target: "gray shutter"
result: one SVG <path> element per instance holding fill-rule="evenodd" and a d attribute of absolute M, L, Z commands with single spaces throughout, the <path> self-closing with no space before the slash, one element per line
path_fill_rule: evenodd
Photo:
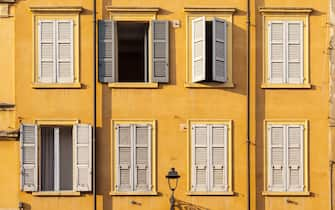
<path fill-rule="evenodd" d="M 207 125 L 192 125 L 192 187 L 192 191 L 204 192 L 209 190 L 209 169 L 208 165 L 209 160 L 208 137 L 209 137 Z"/>
<path fill-rule="evenodd" d="M 75 151 L 74 160 L 75 174 L 74 189 L 77 191 L 91 191 L 92 187 L 92 127 L 87 124 L 78 124 L 74 126 L 74 147 Z"/>
<path fill-rule="evenodd" d="M 227 41 L 226 43 L 227 37 L 227 25 L 225 20 L 217 18 L 214 18 L 213 23 L 213 81 L 222 82 L 228 81 L 227 80 L 227 61 L 226 57 L 227 53 Z"/>
<path fill-rule="evenodd" d="M 285 163 L 285 127 L 282 125 L 269 125 L 268 130 L 268 187 L 269 191 L 275 191 L 280 192 L 285 190 L 286 183 L 285 182 L 285 173 L 286 175 L 285 168 L 286 164 Z"/>
<path fill-rule="evenodd" d="M 288 179 L 287 177 L 288 183 L 288 191 L 304 191 L 303 176 L 303 126 L 296 125 L 296 126 L 292 125 L 288 125 L 290 126 L 287 126 L 288 148 L 288 166 L 287 173 Z"/>
<path fill-rule="evenodd" d="M 38 131 L 37 125 L 22 124 L 20 128 L 20 144 L 21 166 L 20 164 L 21 170 L 20 178 L 21 184 L 21 191 L 38 191 L 38 180 L 37 176 L 38 172 L 37 167 L 37 161 Z"/>
<path fill-rule="evenodd" d="M 117 133 L 116 140 L 116 159 L 117 167 L 116 165 L 117 174 L 116 172 L 117 177 L 115 190 L 121 192 L 126 192 L 133 191 L 133 185 L 132 162 L 133 157 L 132 148 L 132 130 L 130 125 L 117 125 L 116 130 L 116 135 Z"/>
<path fill-rule="evenodd" d="M 74 81 L 73 54 L 73 21 L 71 20 L 58 20 L 56 23 L 56 40 L 57 48 L 56 47 L 57 54 L 57 82 L 62 83 L 71 83 Z"/>
<path fill-rule="evenodd" d="M 99 67 L 99 81 L 104 83 L 113 82 L 115 81 L 115 68 L 114 41 L 115 37 L 114 36 L 114 22 L 109 20 L 99 20 L 98 22 L 99 34 Z"/>
<path fill-rule="evenodd" d="M 211 138 L 210 150 L 211 156 L 210 172 L 211 186 L 211 191 L 227 191 L 228 187 L 227 183 L 228 183 L 227 171 L 228 167 L 227 156 L 227 126 L 225 125 L 211 125 L 210 128 L 211 128 L 210 132 Z"/>
<path fill-rule="evenodd" d="M 38 40 L 39 57 L 38 60 L 38 82 L 43 83 L 52 83 L 56 82 L 56 50 L 55 43 L 56 39 L 55 34 L 56 27 L 55 26 L 55 21 L 49 20 L 42 20 L 44 21 L 39 21 Z"/>
<path fill-rule="evenodd" d="M 192 82 L 197 82 L 204 81 L 206 78 L 206 60 L 205 56 L 206 48 L 206 32 L 205 17 L 201 17 L 193 20 L 192 21 Z"/>
<path fill-rule="evenodd" d="M 301 21 L 288 21 L 287 24 L 287 75 L 288 83 L 299 84 L 303 83 L 303 22 Z"/>
<path fill-rule="evenodd" d="M 285 81 L 285 54 L 286 56 L 285 49 L 285 26 L 283 21 L 272 21 L 269 23 L 268 34 L 268 44 L 269 42 L 268 51 L 268 56 L 269 54 L 268 62 L 269 60 L 268 69 L 268 79 L 270 83 L 284 83 Z"/>
<path fill-rule="evenodd" d="M 152 66 L 153 70 L 152 77 L 152 81 L 154 82 L 167 83 L 169 82 L 169 21 L 155 20 L 151 21 L 152 31 L 152 47 L 153 45 L 152 54 Z"/>
<path fill-rule="evenodd" d="M 151 191 L 151 151 L 150 147 L 151 145 L 151 125 L 134 125 L 134 129 L 135 133 L 134 134 L 135 138 L 134 153 L 134 161 L 136 164 L 134 175 L 135 187 L 135 191 Z"/>

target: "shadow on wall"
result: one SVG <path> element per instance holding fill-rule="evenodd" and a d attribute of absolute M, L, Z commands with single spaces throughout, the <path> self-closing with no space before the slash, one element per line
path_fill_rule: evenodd
<path fill-rule="evenodd" d="M 197 205 L 187 202 L 180 200 L 176 200 L 175 207 L 178 210 L 210 210 L 210 209 Z"/>

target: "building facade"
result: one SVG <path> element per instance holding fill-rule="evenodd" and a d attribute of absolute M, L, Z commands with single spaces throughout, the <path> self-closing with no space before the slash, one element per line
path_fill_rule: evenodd
<path fill-rule="evenodd" d="M 0 209 L 31 209 L 36 210 L 71 209 L 168 209 L 171 192 L 165 175 L 174 167 L 180 176 L 175 194 L 175 209 L 233 209 L 262 210 L 289 209 L 333 209 L 333 203 L 333 103 L 333 55 L 333 3 L 328 1 L 303 1 L 299 2 L 274 0 L 236 1 L 176 1 L 150 0 L 78 1 L 0 0 L 0 172 Z"/>

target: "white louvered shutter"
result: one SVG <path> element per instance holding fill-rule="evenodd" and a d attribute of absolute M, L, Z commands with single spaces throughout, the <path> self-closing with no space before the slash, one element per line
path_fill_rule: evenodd
<path fill-rule="evenodd" d="M 91 191 L 92 187 L 92 127 L 87 124 L 78 124 L 74 126 L 73 132 L 74 134 L 74 159 L 75 172 L 74 180 L 75 178 L 74 185 L 74 190 L 79 191 Z"/>
<path fill-rule="evenodd" d="M 74 81 L 73 60 L 73 21 L 71 20 L 59 20 L 57 21 L 56 22 L 56 39 L 57 49 L 56 47 L 57 55 L 57 82 L 60 83 L 71 83 Z"/>
<path fill-rule="evenodd" d="M 285 81 L 285 25 L 283 21 L 272 21 L 269 23 L 268 38 L 268 42 L 269 44 L 268 49 L 268 53 L 269 57 L 268 60 L 269 61 L 268 68 L 269 69 L 268 74 L 268 78 L 270 83 L 284 83 Z"/>
<path fill-rule="evenodd" d="M 115 72 L 115 66 L 114 45 L 114 30 L 115 24 L 113 21 L 109 20 L 99 20 L 98 24 L 99 32 L 98 36 L 99 38 L 99 56 L 98 54 L 99 60 L 99 81 L 104 83 L 113 82 L 114 82 L 116 77 Z"/>
<path fill-rule="evenodd" d="M 303 22 L 301 21 L 288 21 L 287 24 L 287 82 L 290 83 L 295 84 L 299 84 L 303 83 Z"/>
<path fill-rule="evenodd" d="M 206 125 L 192 125 L 192 187 L 192 191 L 204 192 L 209 190 L 209 154 L 208 141 L 209 137 L 208 130 L 208 126 Z"/>
<path fill-rule="evenodd" d="M 122 192 L 126 192 L 133 191 L 133 184 L 132 161 L 133 157 L 132 148 L 132 133 L 133 135 L 132 129 L 130 125 L 118 125 L 116 128 L 117 132 L 116 141 L 117 139 L 116 146 L 116 161 L 117 165 L 116 168 L 117 172 L 117 176 L 116 191 Z"/>
<path fill-rule="evenodd" d="M 39 21 L 38 40 L 39 55 L 38 62 L 38 82 L 43 83 L 52 83 L 56 82 L 56 48 L 55 41 L 56 43 L 55 30 L 56 30 L 55 21 L 49 20 L 42 20 L 44 21 Z"/>
<path fill-rule="evenodd" d="M 152 44 L 153 42 L 152 49 L 153 47 L 152 56 L 153 67 L 152 80 L 153 82 L 168 83 L 169 81 L 169 21 L 157 20 L 155 20 L 151 22 L 152 28 Z"/>
<path fill-rule="evenodd" d="M 197 82 L 204 81 L 206 78 L 206 65 L 205 61 L 206 41 L 206 26 L 205 17 L 201 17 L 193 20 L 192 21 L 192 82 Z"/>
<path fill-rule="evenodd" d="M 210 128 L 210 134 L 211 138 L 210 149 L 211 162 L 210 167 L 211 191 L 227 191 L 228 186 L 227 173 L 227 126 L 225 125 L 211 125 Z"/>
<path fill-rule="evenodd" d="M 20 128 L 20 151 L 21 161 L 20 165 L 21 169 L 20 177 L 21 185 L 21 191 L 38 191 L 38 181 L 37 174 L 38 172 L 37 167 L 38 161 L 37 163 L 38 140 L 38 130 L 37 125 L 22 124 Z"/>
<path fill-rule="evenodd" d="M 213 45 L 214 43 L 213 50 L 213 81 L 222 82 L 228 81 L 227 80 L 227 66 L 226 57 L 227 41 L 226 43 L 227 37 L 227 25 L 225 20 L 217 18 L 214 18 L 213 23 Z"/>
<path fill-rule="evenodd" d="M 151 139 L 151 126 L 149 125 L 134 125 L 134 132 L 135 130 L 134 137 L 135 135 L 134 156 L 135 160 L 133 161 L 136 163 L 134 175 L 135 189 L 135 191 L 151 191 L 151 157 L 150 153 Z"/>
<path fill-rule="evenodd" d="M 288 125 L 290 126 L 287 126 L 288 148 L 288 166 L 287 173 L 288 191 L 302 191 L 304 190 L 303 169 L 303 126 L 296 125 L 296 126 L 292 125 Z"/>
<path fill-rule="evenodd" d="M 285 168 L 286 164 L 285 155 L 285 127 L 282 125 L 270 125 L 268 128 L 268 187 L 269 191 L 275 191 L 279 192 L 281 191 L 285 191 L 285 187 L 286 185 L 285 180 L 286 180 L 285 176 L 286 172 Z"/>

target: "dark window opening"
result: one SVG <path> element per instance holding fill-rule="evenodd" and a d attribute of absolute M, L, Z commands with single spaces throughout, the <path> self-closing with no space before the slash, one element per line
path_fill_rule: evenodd
<path fill-rule="evenodd" d="M 209 82 L 213 81 L 213 74 L 212 76 L 213 70 L 212 72 L 213 64 L 213 33 L 212 35 L 213 30 L 212 28 L 213 26 L 212 21 L 206 21 L 206 50 L 205 55 L 206 62 L 205 60 L 206 66 L 206 79 L 205 81 Z"/>
<path fill-rule="evenodd" d="M 147 59 L 148 45 L 148 23 L 132 22 L 117 22 L 117 39 L 118 67 L 118 82 L 144 82 L 148 81 Z"/>

